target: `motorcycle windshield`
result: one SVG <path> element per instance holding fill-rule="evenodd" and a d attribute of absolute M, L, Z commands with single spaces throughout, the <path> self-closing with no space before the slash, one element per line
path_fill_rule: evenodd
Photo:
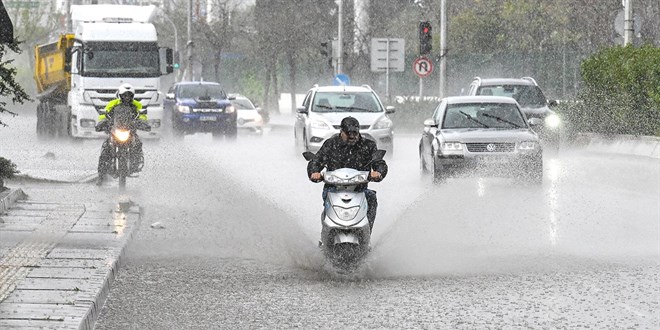
<path fill-rule="evenodd" d="M 120 104 L 113 109 L 113 116 L 112 114 L 113 122 L 113 126 L 121 128 L 130 129 L 134 120 L 136 115 L 135 111 L 132 107 Z"/>

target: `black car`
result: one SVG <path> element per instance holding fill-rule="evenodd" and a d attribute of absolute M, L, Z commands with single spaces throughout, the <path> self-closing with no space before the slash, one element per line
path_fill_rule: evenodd
<path fill-rule="evenodd" d="M 165 116 L 171 120 L 172 135 L 181 137 L 186 134 L 193 134 L 199 132 L 210 132 L 215 137 L 222 137 L 235 138 L 237 134 L 237 112 L 222 87 L 217 82 L 181 82 L 173 85 L 168 92 L 164 104 Z"/>

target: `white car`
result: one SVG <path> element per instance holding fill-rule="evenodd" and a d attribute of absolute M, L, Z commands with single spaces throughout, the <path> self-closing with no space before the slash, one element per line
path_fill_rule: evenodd
<path fill-rule="evenodd" d="M 394 132 L 393 123 L 388 114 L 394 113 L 394 106 L 384 107 L 377 95 L 368 85 L 361 86 L 315 86 L 309 90 L 303 101 L 302 106 L 298 108 L 294 129 L 295 142 L 300 151 L 310 151 L 315 152 L 319 150 L 325 140 L 339 133 L 341 120 L 348 116 L 355 117 L 360 123 L 360 132 L 363 137 L 374 141 L 379 149 L 386 150 L 388 156 L 392 157 Z"/>
<path fill-rule="evenodd" d="M 231 100 L 237 112 L 237 128 L 240 130 L 248 130 L 261 135 L 263 132 L 264 120 L 260 113 L 260 108 L 256 107 L 247 97 L 237 94 L 230 94 L 229 97 L 234 97 L 236 98 Z"/>

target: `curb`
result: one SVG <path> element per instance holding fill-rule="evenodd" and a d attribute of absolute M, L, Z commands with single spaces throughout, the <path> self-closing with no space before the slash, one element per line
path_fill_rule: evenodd
<path fill-rule="evenodd" d="M 96 295 L 89 310 L 85 314 L 81 321 L 79 329 L 93 330 L 103 307 L 110 293 L 111 287 L 118 275 L 120 270 L 124 264 L 125 255 L 127 247 L 132 240 L 136 229 L 141 225 L 141 216 L 143 212 L 142 207 L 139 207 L 138 218 L 133 228 L 126 238 L 126 243 L 121 248 L 117 256 L 110 266 L 107 273 L 105 275 L 105 279 L 102 286 Z"/>
<path fill-rule="evenodd" d="M 648 157 L 656 159 L 660 159 L 660 137 L 648 136 L 618 135 L 607 135 L 592 133 L 579 133 L 574 143 L 585 147 L 592 151 L 597 152 Z"/>

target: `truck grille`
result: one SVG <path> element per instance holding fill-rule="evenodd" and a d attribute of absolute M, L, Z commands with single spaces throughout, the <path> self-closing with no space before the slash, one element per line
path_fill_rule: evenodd
<path fill-rule="evenodd" d="M 515 143 L 466 143 L 467 148 L 469 152 L 513 152 L 515 149 Z"/>

